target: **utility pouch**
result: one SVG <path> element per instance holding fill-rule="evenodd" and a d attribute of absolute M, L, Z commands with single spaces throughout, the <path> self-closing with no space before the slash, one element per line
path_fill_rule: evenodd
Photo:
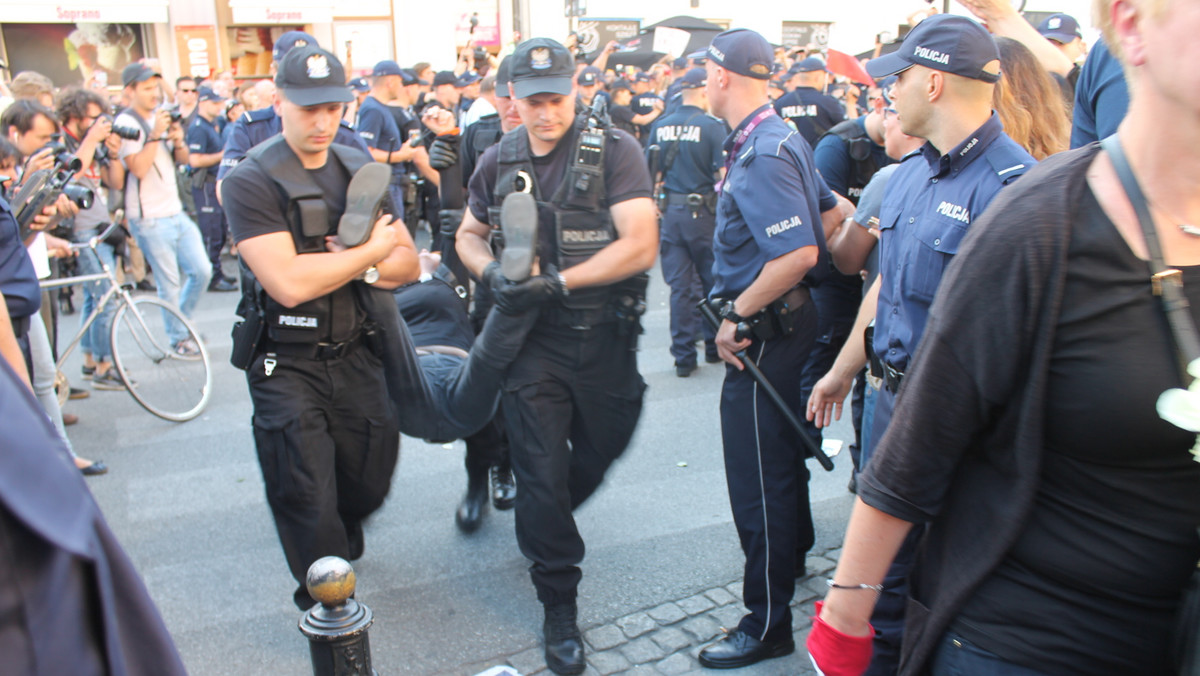
<path fill-rule="evenodd" d="M 386 348 L 386 337 L 380 326 L 374 322 L 369 321 L 364 323 L 362 330 L 362 338 L 365 345 L 371 353 L 382 360 L 387 351 Z"/>
<path fill-rule="evenodd" d="M 252 364 L 264 334 L 265 324 L 264 318 L 256 309 L 248 308 L 245 312 L 245 319 L 234 324 L 231 334 L 232 338 L 232 347 L 230 361 L 235 368 L 246 370 Z"/>
<path fill-rule="evenodd" d="M 799 286 L 790 290 L 782 296 L 774 301 L 768 306 L 780 335 L 788 336 L 795 332 L 798 321 L 798 313 L 801 307 L 811 299 L 810 293 L 806 287 Z"/>
<path fill-rule="evenodd" d="M 875 328 L 874 321 L 864 329 L 864 346 L 868 363 L 869 375 L 875 378 L 883 378 L 884 372 L 883 365 L 873 347 Z"/>

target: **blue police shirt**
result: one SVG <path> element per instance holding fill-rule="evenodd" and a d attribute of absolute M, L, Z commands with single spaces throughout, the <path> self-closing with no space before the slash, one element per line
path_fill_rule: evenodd
<path fill-rule="evenodd" d="M 821 135 L 846 118 L 844 110 L 836 100 L 810 87 L 799 87 L 775 101 L 775 109 L 779 115 L 791 123 L 811 146 L 815 146 Z"/>
<path fill-rule="evenodd" d="M 0 199 L 0 291 L 4 297 L 10 318 L 19 319 L 31 316 L 40 309 L 41 291 L 31 258 L 20 238 L 19 227 L 7 201 Z"/>
<path fill-rule="evenodd" d="M 392 152 L 402 148 L 403 141 L 395 118 L 385 105 L 372 96 L 366 96 L 359 107 L 354 128 L 369 147 L 386 152 Z M 392 163 L 393 184 L 399 183 L 399 177 L 404 174 L 404 169 L 400 163 Z"/>
<path fill-rule="evenodd" d="M 1002 188 L 1036 165 L 1036 160 L 1004 133 L 998 116 L 993 112 L 989 120 L 957 146 L 942 156 L 929 142 L 904 158 L 887 185 L 880 211 L 880 274 L 883 278 L 877 308 L 874 349 L 883 361 L 904 372 L 922 336 L 928 317 L 928 312 L 944 272 L 959 247 L 973 219 L 978 217 Z"/>
<path fill-rule="evenodd" d="M 683 106 L 676 113 L 658 118 L 651 126 L 650 143 L 658 145 L 661 149 L 660 162 L 665 164 L 672 147 L 679 146 L 669 167 L 664 167 L 664 190 L 676 193 L 712 193 L 717 174 L 724 162 L 724 140 L 727 134 L 726 125 L 696 106 Z"/>
<path fill-rule="evenodd" d="M 220 153 L 223 149 L 223 144 L 214 122 L 210 122 L 198 115 L 188 129 L 186 138 L 189 151 L 202 154 Z"/>
<path fill-rule="evenodd" d="M 1128 90 L 1122 65 L 1111 53 L 1101 39 L 1091 49 L 1076 82 L 1075 98 L 1070 146 L 1077 148 L 1102 139 L 1114 133 L 1126 114 L 1129 102 Z"/>
<path fill-rule="evenodd" d="M 250 149 L 282 132 L 282 123 L 272 107 L 244 113 L 231 127 L 225 144 L 217 180 L 223 180 L 227 175 L 245 156 Z M 368 148 L 365 143 L 344 120 L 335 135 L 334 142 L 356 148 L 368 153 Z"/>
<path fill-rule="evenodd" d="M 751 285 L 767 262 L 805 246 L 819 246 L 822 261 L 827 261 L 820 213 L 836 206 L 836 200 L 815 170 L 811 149 L 799 134 L 773 113 L 759 123 L 739 150 L 723 183 L 717 209 L 717 224 L 714 234 L 713 297 L 734 298 Z M 768 107 L 768 103 L 743 120 L 725 142 L 725 152 L 732 151 L 737 133 Z M 820 261 L 805 278 L 814 282 L 828 265 Z"/>
<path fill-rule="evenodd" d="M 858 186 L 855 177 L 856 162 L 851 158 L 847 142 L 836 134 L 826 133 L 818 142 L 814 150 L 814 160 L 822 177 L 831 190 L 848 198 L 856 204 L 865 186 Z M 861 116 L 853 121 L 864 135 L 864 139 L 869 145 L 870 153 L 877 169 L 891 164 L 895 161 L 887 156 L 885 148 L 877 144 L 866 135 L 865 116 Z"/>

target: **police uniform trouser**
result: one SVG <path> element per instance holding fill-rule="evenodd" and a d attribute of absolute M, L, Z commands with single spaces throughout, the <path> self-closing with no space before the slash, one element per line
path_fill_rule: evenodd
<path fill-rule="evenodd" d="M 263 355 L 259 355 L 246 373 L 254 409 L 253 431 L 269 504 L 292 576 L 303 586 L 308 566 L 325 555 L 349 558 L 347 532 L 381 506 L 387 494 L 398 455 L 400 439 L 397 424 L 389 407 L 380 360 L 361 344 L 342 357 L 323 361 L 278 355 L 272 375 L 265 375 Z"/>
<path fill-rule="evenodd" d="M 746 371 L 727 365 L 720 406 L 727 482 L 733 516 L 746 559 L 743 583 L 743 598 L 749 612 L 738 625 L 741 630 L 759 640 L 780 641 L 792 638 L 791 609 L 797 566 L 804 566 L 804 560 L 797 561 L 797 552 L 811 548 L 814 538 L 808 492 L 807 449 L 798 435 Z M 799 375 L 815 340 L 817 324 L 815 306 L 810 302 L 802 306 L 794 334 L 765 341 L 756 339 L 746 352 L 757 363 L 768 380 L 799 417 L 803 417 Z"/>
<path fill-rule="evenodd" d="M 220 260 L 221 252 L 227 240 L 227 229 L 225 216 L 222 208 L 217 199 L 215 181 L 206 181 L 201 189 L 191 189 L 197 210 L 197 223 L 202 235 L 208 259 L 212 265 L 212 280 L 220 280 L 223 276 Z"/>
<path fill-rule="evenodd" d="M 664 279 L 670 288 L 670 328 L 672 343 L 670 351 L 677 365 L 693 364 L 697 361 L 694 340 L 698 330 L 702 330 L 707 344 L 711 344 L 715 338 L 715 331 L 705 322 L 701 322 L 696 307 L 702 297 L 695 293 L 694 277 L 699 276 L 703 297 L 707 297 L 713 286 L 713 235 L 715 227 L 715 215 L 705 207 L 700 207 L 698 214 L 694 219 L 690 208 L 684 204 L 670 204 L 663 214 L 660 245 L 661 265 Z"/>
<path fill-rule="evenodd" d="M 600 484 L 609 465 L 625 451 L 640 415 L 645 386 L 636 366 L 636 336 L 620 335 L 615 321 L 584 329 L 548 325 L 544 315 L 507 375 L 502 407 L 511 446 L 511 459 L 518 486 L 515 520 L 517 541 L 523 555 L 533 562 L 529 570 L 540 601 L 550 604 L 574 600 L 581 573 L 578 565 L 584 557 L 584 544 L 571 512 L 588 498 Z"/>

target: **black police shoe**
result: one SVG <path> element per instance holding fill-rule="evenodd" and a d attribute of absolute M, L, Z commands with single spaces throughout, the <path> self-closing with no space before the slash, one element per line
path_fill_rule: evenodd
<path fill-rule="evenodd" d="M 510 466 L 493 466 L 491 470 L 492 494 L 492 503 L 494 508 L 503 511 L 514 507 L 517 490 L 515 480 Z"/>
<path fill-rule="evenodd" d="M 716 669 L 737 668 L 751 665 L 763 660 L 787 655 L 793 653 L 795 649 L 794 641 L 790 639 L 777 642 L 762 642 L 739 629 L 727 634 L 722 638 L 701 650 L 698 659 L 702 666 Z"/>
<path fill-rule="evenodd" d="M 488 484 L 486 471 L 474 475 L 470 470 L 468 474 L 469 478 L 467 491 L 456 512 L 456 524 L 463 533 L 471 533 L 477 530 L 481 525 L 484 511 L 488 500 Z"/>
<path fill-rule="evenodd" d="M 355 520 L 349 522 L 343 521 L 346 532 L 348 544 L 348 560 L 355 561 L 361 558 L 365 551 L 365 538 L 361 521 Z"/>
<path fill-rule="evenodd" d="M 675 370 L 677 377 L 686 378 L 698 369 L 698 366 L 695 362 L 690 364 L 678 364 L 675 366 Z"/>
<path fill-rule="evenodd" d="M 545 605 L 544 640 L 545 660 L 548 668 L 556 674 L 571 675 L 582 673 L 586 667 L 582 638 L 576 622 L 577 608 L 575 601 L 565 603 L 549 604 Z"/>
<path fill-rule="evenodd" d="M 347 189 L 346 208 L 339 222 L 337 234 L 340 241 L 347 247 L 357 247 L 368 240 L 378 217 L 381 205 L 388 193 L 392 172 L 389 165 L 377 162 L 365 165 L 356 172 Z"/>
<path fill-rule="evenodd" d="M 214 278 L 208 286 L 208 291 L 213 292 L 231 292 L 238 291 L 238 287 L 237 283 L 224 277 Z"/>
<path fill-rule="evenodd" d="M 505 278 L 513 282 L 521 282 L 531 277 L 536 249 L 538 226 L 538 212 L 536 200 L 530 193 L 514 192 L 506 196 L 502 204 L 501 219 L 504 249 L 501 255 L 501 270 Z"/>

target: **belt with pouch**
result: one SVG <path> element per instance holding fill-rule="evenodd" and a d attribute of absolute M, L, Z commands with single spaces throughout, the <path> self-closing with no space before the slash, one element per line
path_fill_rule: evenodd
<path fill-rule="evenodd" d="M 739 331 L 739 337 L 747 337 L 751 335 L 761 340 L 770 340 L 777 337 L 786 337 L 795 332 L 799 309 L 811 300 L 811 293 L 806 285 L 797 285 L 758 312 L 742 319 L 750 334 L 745 334 Z M 722 306 L 733 300 L 717 298 L 717 305 Z"/>
<path fill-rule="evenodd" d="M 680 205 L 687 206 L 697 211 L 701 206 L 707 207 L 710 211 L 715 213 L 717 194 L 713 192 L 701 194 L 702 193 L 689 193 L 687 194 L 668 191 L 664 191 L 667 205 Z"/>
<path fill-rule="evenodd" d="M 897 393 L 901 382 L 905 374 L 904 372 L 896 369 L 886 362 L 882 362 L 883 376 L 884 384 L 887 390 L 893 394 Z"/>
<path fill-rule="evenodd" d="M 297 343 L 282 343 L 265 338 L 260 352 L 281 356 L 296 357 L 313 360 L 324 361 L 342 358 L 347 356 L 363 343 L 363 333 L 361 331 L 353 337 L 345 341 L 337 342 Z"/>

